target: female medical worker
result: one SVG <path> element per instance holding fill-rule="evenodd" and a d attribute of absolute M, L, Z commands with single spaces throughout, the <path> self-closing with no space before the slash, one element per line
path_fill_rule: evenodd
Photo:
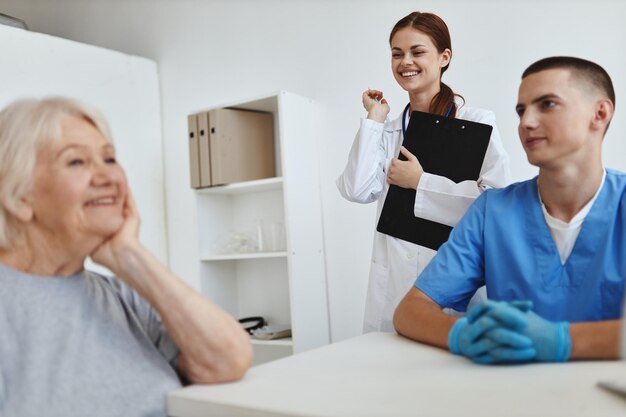
<path fill-rule="evenodd" d="M 377 219 L 380 214 L 390 184 L 416 189 L 414 211 L 416 216 L 452 226 L 456 224 L 480 192 L 491 187 L 501 187 L 508 184 L 508 158 L 502 146 L 493 112 L 463 106 L 464 100 L 441 81 L 441 77 L 448 67 L 452 56 L 450 35 L 445 22 L 439 17 L 430 13 L 413 12 L 396 23 L 390 34 L 392 72 L 397 82 L 409 94 L 409 103 L 399 117 L 391 122 L 387 118 L 390 108 L 381 90 L 366 90 L 361 97 L 368 117 L 361 120 L 360 128 L 351 149 L 345 170 L 336 182 L 341 195 L 349 201 L 364 203 L 378 201 Z M 424 172 L 418 157 L 401 148 L 408 161 L 397 160 L 411 111 L 428 112 L 492 125 L 493 129 L 478 180 L 456 183 L 444 177 Z M 393 331 L 392 319 L 395 308 L 437 251 L 387 235 L 375 232 L 363 331 Z"/>

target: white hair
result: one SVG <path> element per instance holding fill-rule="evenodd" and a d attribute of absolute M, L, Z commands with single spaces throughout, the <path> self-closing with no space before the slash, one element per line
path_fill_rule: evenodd
<path fill-rule="evenodd" d="M 15 101 L 0 111 L 0 248 L 11 248 L 20 234 L 20 223 L 13 214 L 18 201 L 29 193 L 33 186 L 32 180 L 38 152 L 41 147 L 60 139 L 62 134 L 62 121 L 69 116 L 83 118 L 92 124 L 104 137 L 108 142 L 112 143 L 109 127 L 101 113 L 87 104 L 66 97 L 51 97 L 42 99 L 22 99 Z"/>

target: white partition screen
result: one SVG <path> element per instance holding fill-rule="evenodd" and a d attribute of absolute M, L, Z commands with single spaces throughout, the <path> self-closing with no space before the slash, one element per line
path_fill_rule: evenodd
<path fill-rule="evenodd" d="M 142 219 L 141 240 L 162 262 L 167 262 L 166 236 L 163 182 L 163 162 L 158 77 L 156 64 L 149 60 L 42 34 L 0 25 L 0 49 L 1 53 L 0 76 L 0 104 L 2 108 L 17 98 L 57 95 L 68 96 L 91 103 L 103 112 L 110 125 L 118 152 L 118 159 L 126 171 Z"/>

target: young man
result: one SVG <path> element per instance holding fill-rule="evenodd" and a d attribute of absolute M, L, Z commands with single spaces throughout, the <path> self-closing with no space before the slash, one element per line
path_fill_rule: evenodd
<path fill-rule="evenodd" d="M 510 363 L 530 361 L 565 361 L 569 359 L 617 358 L 619 354 L 619 333 L 626 272 L 626 174 L 603 169 L 601 157 L 601 145 L 614 111 L 615 96 L 610 77 L 599 65 L 582 59 L 569 57 L 552 57 L 535 62 L 523 73 L 516 110 L 520 117 L 519 135 L 529 162 L 539 168 L 539 177 L 501 189 L 488 190 L 479 197 L 397 308 L 393 324 L 399 333 L 414 340 L 446 348 L 480 363 Z M 444 307 L 465 311 L 472 293 L 485 284 L 489 300 L 472 307 L 465 318 L 457 319 L 441 313 Z"/>

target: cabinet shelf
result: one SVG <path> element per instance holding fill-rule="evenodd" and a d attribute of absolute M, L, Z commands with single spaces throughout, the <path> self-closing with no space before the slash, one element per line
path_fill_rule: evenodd
<path fill-rule="evenodd" d="M 231 254 L 215 255 L 206 257 L 201 260 L 204 261 L 209 262 L 216 261 L 221 261 L 257 259 L 272 258 L 277 258 L 286 257 L 288 253 L 285 250 L 280 252 L 259 252 L 245 253 Z"/>
<path fill-rule="evenodd" d="M 230 184 L 199 189 L 197 193 L 208 195 L 235 195 L 256 192 L 268 191 L 281 189 L 283 182 L 283 177 L 273 177 L 269 178 Z"/>
<path fill-rule="evenodd" d="M 270 340 L 262 340 L 258 339 L 250 338 L 250 340 L 253 345 L 274 346 L 293 346 L 293 342 L 292 338 L 286 338 Z"/>

